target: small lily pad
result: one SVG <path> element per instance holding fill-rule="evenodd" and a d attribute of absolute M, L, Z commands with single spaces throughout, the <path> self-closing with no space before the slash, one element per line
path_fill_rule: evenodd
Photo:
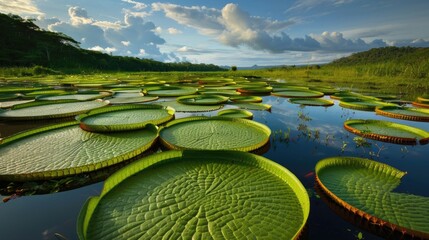
<path fill-rule="evenodd" d="M 187 96 L 177 97 L 176 101 L 183 104 L 192 105 L 218 105 L 227 102 L 229 98 L 224 96 L 218 95 L 191 95 Z"/>
<path fill-rule="evenodd" d="M 353 133 L 364 137 L 386 142 L 396 143 L 401 144 L 417 144 L 418 141 L 422 144 L 425 144 L 429 142 L 429 132 L 421 129 L 401 124 L 386 121 L 376 120 L 372 120 L 352 119 L 344 122 L 344 128 L 349 131 Z"/>
<path fill-rule="evenodd" d="M 289 102 L 296 104 L 311 106 L 325 106 L 325 107 L 334 105 L 334 102 L 330 100 L 317 98 L 292 98 L 288 100 L 291 101 Z"/>

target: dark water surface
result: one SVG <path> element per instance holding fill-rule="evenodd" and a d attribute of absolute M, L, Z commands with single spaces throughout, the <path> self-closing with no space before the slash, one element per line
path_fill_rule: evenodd
<path fill-rule="evenodd" d="M 333 107 L 314 107 L 292 104 L 285 98 L 266 96 L 263 102 L 272 105 L 272 111 L 254 111 L 254 120 L 265 124 L 271 128 L 272 132 L 269 150 L 262 155 L 282 165 L 295 174 L 309 191 L 311 204 L 307 230 L 309 239 L 357 239 L 360 232 L 365 240 L 376 239 L 383 239 L 356 227 L 335 214 L 314 192 L 314 168 L 316 163 L 323 158 L 338 156 L 348 156 L 369 158 L 388 164 L 408 173 L 403 179 L 401 185 L 394 191 L 414 194 L 429 197 L 429 183 L 427 179 L 427 172 L 429 168 L 429 145 L 400 145 L 381 142 L 368 139 L 369 147 L 360 147 L 352 140 L 356 136 L 346 131 L 343 127 L 343 122 L 349 118 L 368 119 L 380 119 L 414 126 L 429 131 L 429 123 L 406 121 L 379 116 L 372 112 L 361 111 L 342 108 L 338 106 L 338 100 Z M 104 183 L 100 182 L 91 185 L 72 190 L 57 193 L 20 197 L 5 203 L 0 203 L 0 239 L 62 239 L 55 236 L 56 232 L 68 239 L 76 239 L 76 220 L 81 207 L 89 196 L 98 195 Z M 48 122 L 0 122 L 0 136 L 4 137 L 23 130 L 48 124 Z M 190 114 L 176 113 L 176 118 L 192 115 Z M 216 114 L 216 112 L 194 114 L 211 116 Z"/>

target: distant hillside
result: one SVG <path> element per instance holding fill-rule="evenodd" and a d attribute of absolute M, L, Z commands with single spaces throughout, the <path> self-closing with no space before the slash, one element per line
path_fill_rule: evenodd
<path fill-rule="evenodd" d="M 428 61 L 429 57 L 429 48 L 402 47 L 385 47 L 381 48 L 375 48 L 367 51 L 355 53 L 350 56 L 342 58 L 335 60 L 328 65 L 341 66 L 363 65 L 370 64 L 380 64 L 390 62 L 397 62 L 403 64 L 418 64 L 425 61 Z"/>
<path fill-rule="evenodd" d="M 73 72 L 87 70 L 136 71 L 224 71 L 226 70 L 212 64 L 192 64 L 187 62 L 179 63 L 164 63 L 148 59 L 142 59 L 134 57 L 128 57 L 114 56 L 94 51 L 86 50 L 79 47 L 79 43 L 70 37 L 64 34 L 42 30 L 30 20 L 26 20 L 16 15 L 6 15 L 0 13 L 0 67 L 26 67 L 41 66 L 65 72 Z"/>

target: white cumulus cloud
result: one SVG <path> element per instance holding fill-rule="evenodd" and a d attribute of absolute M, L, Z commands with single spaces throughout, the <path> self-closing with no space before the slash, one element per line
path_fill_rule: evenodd
<path fill-rule="evenodd" d="M 12 0 L 14 1 L 6 0 L 0 0 L 0 12 L 6 13 L 7 14 L 12 13 L 10 14 L 23 15 L 44 15 L 34 3 L 34 1 L 30 0 Z"/>
<path fill-rule="evenodd" d="M 183 32 L 179 30 L 178 29 L 170 27 L 170 28 L 167 29 L 168 33 L 173 35 L 180 34 Z"/>

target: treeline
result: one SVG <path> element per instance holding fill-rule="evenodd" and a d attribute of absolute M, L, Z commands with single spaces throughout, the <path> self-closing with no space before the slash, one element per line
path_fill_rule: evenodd
<path fill-rule="evenodd" d="M 402 64 L 407 63 L 418 63 L 429 59 L 429 48 L 403 47 L 398 47 L 390 46 L 392 47 L 375 48 L 367 51 L 355 53 L 347 57 L 344 57 L 333 61 L 330 65 L 339 66 L 345 66 L 356 65 L 369 64 L 380 63 L 393 62 L 397 62 Z"/>
<path fill-rule="evenodd" d="M 96 70 L 105 71 L 224 71 L 224 69 L 212 64 L 192 64 L 188 62 L 170 63 L 165 63 L 149 59 L 142 59 L 134 57 L 114 56 L 96 51 L 86 50 L 79 47 L 79 42 L 64 34 L 41 29 L 30 19 L 24 19 L 16 15 L 6 15 L 0 13 L 0 67 L 29 67 L 40 66 L 64 72 L 92 71 Z"/>

